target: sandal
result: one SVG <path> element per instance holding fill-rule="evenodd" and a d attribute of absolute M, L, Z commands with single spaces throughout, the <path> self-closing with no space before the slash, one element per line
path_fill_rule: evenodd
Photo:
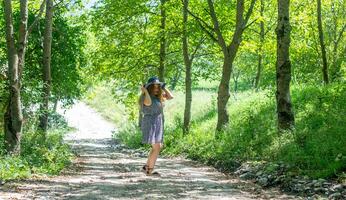
<path fill-rule="evenodd" d="M 145 165 L 143 166 L 141 171 L 147 175 L 148 176 L 161 176 L 160 173 L 156 172 L 157 171 L 153 172 L 153 169 L 155 168 L 149 168 L 149 166 L 147 165 Z"/>
<path fill-rule="evenodd" d="M 150 166 L 147 165 L 145 165 L 143 166 L 141 171 L 146 174 L 147 174 L 148 168 Z"/>
<path fill-rule="evenodd" d="M 147 168 L 146 175 L 149 176 L 161 176 L 160 173 L 159 173 L 155 171 L 153 173 L 153 169 L 155 168 Z"/>

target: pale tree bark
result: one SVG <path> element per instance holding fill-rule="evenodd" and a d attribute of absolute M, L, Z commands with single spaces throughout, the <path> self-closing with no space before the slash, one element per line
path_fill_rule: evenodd
<path fill-rule="evenodd" d="M 165 81 L 164 79 L 165 71 L 166 53 L 166 47 L 167 43 L 166 38 L 166 20 L 167 16 L 166 15 L 166 11 L 165 4 L 166 0 L 161 0 L 161 9 L 160 7 L 161 16 L 160 35 L 160 56 L 159 67 L 158 72 L 160 81 Z"/>
<path fill-rule="evenodd" d="M 222 75 L 220 83 L 218 89 L 217 106 L 218 112 L 218 118 L 216 130 L 219 131 L 223 130 L 229 123 L 229 115 L 227 111 L 227 103 L 230 97 L 230 93 L 229 84 L 233 68 L 233 63 L 237 53 L 239 47 L 242 40 L 242 35 L 247 25 L 247 23 L 252 13 L 256 0 L 252 0 L 249 8 L 244 18 L 244 0 L 237 0 L 236 24 L 235 32 L 234 32 L 231 43 L 227 45 L 224 37 L 219 26 L 219 22 L 215 12 L 214 5 L 212 0 L 208 0 L 209 11 L 212 19 L 214 32 L 217 34 L 216 40 L 222 50 L 224 59 L 223 62 Z"/>
<path fill-rule="evenodd" d="M 27 44 L 27 31 L 28 9 L 28 5 L 27 0 L 20 0 L 20 20 L 19 27 L 18 40 L 17 45 L 14 36 L 13 20 L 12 9 L 12 4 L 11 0 L 3 0 L 4 10 L 5 24 L 6 40 L 7 46 L 8 68 L 8 78 L 9 82 L 10 94 L 4 118 L 5 146 L 8 153 L 16 154 L 20 154 L 20 141 L 22 129 L 23 119 L 21 104 L 21 96 L 20 92 L 21 88 L 21 77 L 25 59 L 25 51 Z"/>
<path fill-rule="evenodd" d="M 260 0 L 260 15 L 262 19 L 261 18 L 260 27 L 260 42 L 258 52 L 258 60 L 257 71 L 255 79 L 255 87 L 256 91 L 259 87 L 260 80 L 261 74 L 261 72 L 263 68 L 263 45 L 265 37 L 264 22 L 263 20 L 264 16 L 264 0 Z"/>
<path fill-rule="evenodd" d="M 326 50 L 324 42 L 324 37 L 322 24 L 321 7 L 321 0 L 317 0 L 317 17 L 318 25 L 319 39 L 321 48 L 322 58 L 323 67 L 322 68 L 323 80 L 325 84 L 327 84 L 329 83 L 328 70 L 328 66 L 327 59 Z"/>
<path fill-rule="evenodd" d="M 291 129 L 294 125 L 294 114 L 292 109 L 292 105 L 290 92 L 291 70 L 291 64 L 289 55 L 290 41 L 290 34 L 291 28 L 290 24 L 289 7 L 290 0 L 278 0 L 278 20 L 276 32 L 277 36 L 277 53 L 276 76 L 277 87 L 276 96 L 277 103 L 278 125 L 278 130 L 286 130 Z"/>
<path fill-rule="evenodd" d="M 192 94 L 192 85 L 191 74 L 192 58 L 191 60 L 189 56 L 188 43 L 187 29 L 188 15 L 188 10 L 189 0 L 184 0 L 183 3 L 183 30 L 182 45 L 183 53 L 185 68 L 185 103 L 184 116 L 183 133 L 185 134 L 189 132 L 191 116 L 191 112 Z"/>
<path fill-rule="evenodd" d="M 49 105 L 49 101 L 51 90 L 51 53 L 52 35 L 53 13 L 53 0 L 46 0 L 46 8 L 45 23 L 45 27 L 43 45 L 43 84 L 44 82 L 43 89 L 43 102 L 41 106 L 41 111 L 39 128 L 46 132 L 48 127 Z"/>

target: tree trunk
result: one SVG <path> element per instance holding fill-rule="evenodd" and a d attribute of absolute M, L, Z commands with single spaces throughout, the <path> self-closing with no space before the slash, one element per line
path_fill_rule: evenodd
<path fill-rule="evenodd" d="M 264 25 L 264 20 L 263 22 L 264 14 L 264 0 L 261 0 L 260 11 L 260 15 L 262 18 L 262 19 L 260 23 L 260 44 L 258 52 L 258 59 L 257 72 L 255 80 L 255 89 L 258 90 L 260 81 L 261 72 L 263 67 L 262 68 L 263 62 L 262 64 L 263 58 L 263 46 L 265 34 Z"/>
<path fill-rule="evenodd" d="M 322 55 L 322 59 L 323 65 L 322 69 L 323 79 L 324 83 L 327 84 L 329 83 L 328 72 L 328 68 L 326 52 L 324 41 L 324 37 L 322 24 L 321 9 L 321 0 L 317 0 L 317 17 L 318 25 L 319 37 L 321 49 Z"/>
<path fill-rule="evenodd" d="M 218 90 L 217 104 L 218 114 L 218 118 L 216 130 L 218 132 L 224 129 L 224 127 L 228 125 L 229 121 L 229 116 L 227 110 L 227 103 L 230 96 L 229 85 L 230 80 L 233 68 L 233 62 L 235 58 L 240 44 L 242 39 L 242 35 L 246 25 L 252 12 L 256 0 L 252 0 L 250 7 L 244 19 L 244 0 L 237 0 L 236 17 L 236 26 L 231 43 L 228 47 L 220 29 L 218 20 L 215 12 L 214 7 L 212 0 L 208 0 L 208 4 L 211 18 L 212 18 L 214 29 L 217 35 L 217 41 L 222 50 L 224 57 L 224 59 L 222 75 Z"/>
<path fill-rule="evenodd" d="M 187 25 L 188 17 L 188 8 L 189 0 L 184 0 L 183 5 L 184 3 L 183 10 L 183 32 L 182 45 L 183 53 L 185 68 L 185 103 L 184 116 L 183 133 L 186 134 L 189 132 L 191 116 L 191 111 L 192 95 L 192 91 L 191 68 L 192 62 L 190 59 L 188 49 Z"/>
<path fill-rule="evenodd" d="M 330 66 L 330 74 L 331 82 L 341 77 L 341 75 L 340 70 L 341 66 L 339 54 L 338 48 L 339 50 L 339 44 L 343 37 L 344 33 L 346 30 L 346 24 L 343 24 L 343 25 L 340 30 L 340 32 L 338 32 L 338 17 L 339 13 L 336 11 L 336 7 L 335 2 L 332 2 L 331 6 L 331 10 L 333 15 L 333 24 L 334 28 L 333 41 L 333 48 L 332 59 L 332 63 Z"/>
<path fill-rule="evenodd" d="M 41 107 L 41 111 L 39 128 L 46 132 L 48 127 L 49 104 L 49 100 L 51 91 L 51 53 L 52 33 L 53 11 L 53 0 L 46 0 L 46 7 L 45 26 L 43 50 L 43 84 L 44 82 L 43 89 L 43 102 Z"/>
<path fill-rule="evenodd" d="M 278 0 L 278 23 L 276 31 L 277 33 L 277 64 L 276 69 L 277 77 L 277 90 L 276 94 L 277 104 L 278 124 L 278 128 L 280 131 L 290 129 L 294 126 L 294 115 L 292 110 L 292 106 L 290 92 L 291 70 L 291 65 L 289 56 L 290 38 L 290 34 L 291 28 L 289 18 L 289 0 Z"/>
<path fill-rule="evenodd" d="M 165 4 L 166 0 L 161 0 L 161 21 L 160 30 L 161 28 L 160 37 L 160 55 L 159 70 L 159 79 L 164 82 L 165 67 L 166 53 L 166 42 L 167 44 L 166 37 L 166 15 Z"/>
<path fill-rule="evenodd" d="M 25 52 L 27 36 L 28 5 L 26 0 L 20 0 L 20 18 L 18 43 L 16 46 L 14 35 L 12 9 L 12 5 L 11 0 L 4 0 L 3 3 L 4 7 L 5 27 L 7 48 L 8 66 L 8 75 L 10 92 L 8 103 L 4 117 L 5 146 L 7 153 L 18 154 L 20 153 L 20 141 L 22 129 L 23 119 L 21 104 L 21 96 L 20 92 L 21 88 L 21 76 L 24 65 Z"/>
<path fill-rule="evenodd" d="M 230 60 L 230 56 L 227 55 L 229 54 L 224 55 L 223 71 L 221 80 L 218 89 L 217 105 L 218 113 L 218 118 L 216 130 L 221 131 L 229 122 L 229 115 L 227 111 L 227 103 L 230 96 L 230 91 L 229 86 L 230 78 L 232 71 L 232 61 Z"/>

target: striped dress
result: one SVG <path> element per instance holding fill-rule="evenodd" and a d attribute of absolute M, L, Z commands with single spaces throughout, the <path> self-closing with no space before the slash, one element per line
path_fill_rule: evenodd
<path fill-rule="evenodd" d="M 144 100 L 144 96 L 142 96 L 141 101 L 142 113 L 141 126 L 140 126 L 142 133 L 142 143 L 147 144 L 163 143 L 164 127 L 164 122 L 163 107 L 161 101 L 160 103 L 160 99 L 155 96 L 151 95 L 150 95 L 152 103 L 150 106 L 146 106 L 143 104 Z"/>

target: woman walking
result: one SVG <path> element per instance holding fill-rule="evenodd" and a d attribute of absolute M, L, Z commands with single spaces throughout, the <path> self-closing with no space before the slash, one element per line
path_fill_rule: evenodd
<path fill-rule="evenodd" d="M 165 87 L 165 83 L 159 81 L 158 77 L 151 77 L 146 84 L 141 87 L 142 94 L 139 99 L 140 109 L 139 125 L 141 129 L 142 133 L 142 144 L 150 144 L 152 148 L 150 152 L 146 163 L 142 169 L 147 175 L 159 175 L 159 173 L 153 171 L 157 158 L 163 145 L 164 125 L 164 117 L 163 113 L 164 101 L 167 100 L 173 99 L 172 93 Z"/>

